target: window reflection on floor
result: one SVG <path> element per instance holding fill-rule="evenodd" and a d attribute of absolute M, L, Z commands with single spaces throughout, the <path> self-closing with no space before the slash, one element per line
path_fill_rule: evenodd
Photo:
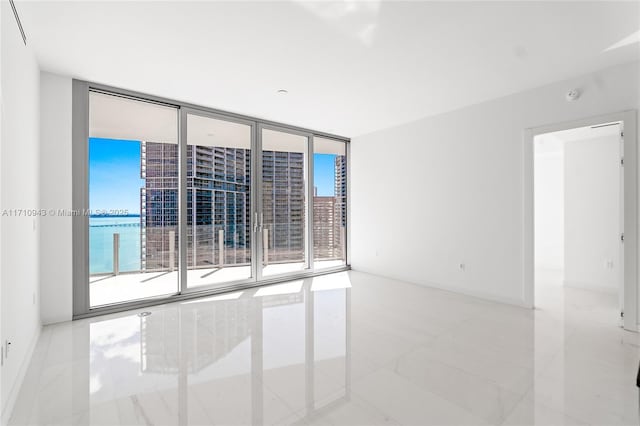
<path fill-rule="evenodd" d="M 114 403 L 128 408 L 130 416 L 152 422 L 173 418 L 180 424 L 203 422 L 255 424 L 296 421 L 313 415 L 318 410 L 338 404 L 348 398 L 349 350 L 348 334 L 350 285 L 346 273 L 339 287 L 324 289 L 310 279 L 268 287 L 232 293 L 230 299 L 222 295 L 166 306 L 145 317 L 129 315 L 92 323 L 87 329 L 90 351 L 85 373 L 88 377 L 87 407 L 91 406 L 91 415 L 104 416 L 97 407 Z"/>

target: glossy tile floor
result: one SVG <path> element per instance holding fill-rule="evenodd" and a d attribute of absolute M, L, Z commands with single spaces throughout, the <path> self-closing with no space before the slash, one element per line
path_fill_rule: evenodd
<path fill-rule="evenodd" d="M 355 272 L 341 273 L 148 309 L 152 315 L 141 317 L 132 312 L 44 327 L 12 416 L 11 424 L 143 425 L 250 424 L 376 425 L 381 424 L 429 425 L 559 425 L 564 424 L 639 425 L 639 399 L 635 381 L 640 355 L 640 337 L 619 328 L 614 296 L 539 284 L 546 292 L 537 298 L 540 308 L 531 311 Z"/>

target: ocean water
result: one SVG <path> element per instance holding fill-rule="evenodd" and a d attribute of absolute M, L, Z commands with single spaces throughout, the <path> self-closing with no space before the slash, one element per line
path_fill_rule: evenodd
<path fill-rule="evenodd" d="M 121 272 L 140 270 L 140 235 L 141 229 L 139 216 L 126 217 L 120 216 L 107 216 L 103 217 L 91 217 L 89 221 L 90 269 L 90 274 L 108 273 L 113 271 L 113 234 L 118 233 L 120 237 L 119 264 Z"/>

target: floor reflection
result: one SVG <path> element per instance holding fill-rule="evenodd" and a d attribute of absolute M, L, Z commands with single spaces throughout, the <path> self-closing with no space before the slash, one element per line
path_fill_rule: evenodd
<path fill-rule="evenodd" d="M 556 425 L 567 424 L 638 425 L 640 420 L 638 389 L 635 383 L 640 355 L 640 334 L 621 330 L 616 317 L 616 299 L 592 292 L 558 286 L 536 300 L 539 308 L 532 310 L 487 301 L 358 272 L 346 272 L 149 308 L 152 314 L 142 318 L 131 312 L 44 327 L 8 424 L 147 425 L 285 425 L 397 425 Z"/>
<path fill-rule="evenodd" d="M 533 420 L 534 424 L 571 424 L 632 425 L 639 424 L 638 390 L 633 385 L 640 352 L 640 335 L 623 329 L 621 320 L 618 295 L 614 292 L 596 291 L 563 285 L 562 271 L 538 269 L 536 273 L 536 309 L 534 313 L 534 373 L 532 390 L 524 397 L 528 408 L 520 410 L 519 414 Z"/>
<path fill-rule="evenodd" d="M 304 423 L 320 411 L 349 400 L 350 350 L 350 284 L 324 289 L 320 279 L 316 284 L 310 279 L 245 292 L 234 298 L 203 302 L 193 301 L 167 306 L 144 317 L 130 315 L 93 322 L 89 327 L 90 356 L 86 366 L 89 421 L 92 425 L 99 422 L 103 413 L 94 407 L 116 401 L 119 418 L 129 416 L 132 423 L 150 423 L 200 424 L 204 423 L 245 424 Z"/>

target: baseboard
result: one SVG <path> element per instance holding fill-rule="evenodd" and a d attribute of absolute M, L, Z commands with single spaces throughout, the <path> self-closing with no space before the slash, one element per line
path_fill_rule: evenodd
<path fill-rule="evenodd" d="M 0 425 L 3 426 L 7 425 L 10 418 L 18 395 L 25 377 L 30 363 L 33 357 L 34 351 L 41 334 L 42 326 L 39 326 L 36 332 L 32 338 L 26 353 L 19 368 L 18 374 L 12 388 L 10 389 L 6 404 L 2 409 L 0 417 Z"/>
<path fill-rule="evenodd" d="M 353 271 L 374 275 L 384 278 L 400 281 L 411 284 L 425 287 L 476 298 L 481 300 L 499 303 L 523 308 L 532 309 L 532 306 L 526 303 L 524 299 L 520 300 L 516 299 L 507 298 L 488 293 L 474 291 L 467 288 L 454 286 L 447 286 L 431 282 L 416 282 L 400 277 L 395 277 L 374 272 L 351 267 Z"/>

